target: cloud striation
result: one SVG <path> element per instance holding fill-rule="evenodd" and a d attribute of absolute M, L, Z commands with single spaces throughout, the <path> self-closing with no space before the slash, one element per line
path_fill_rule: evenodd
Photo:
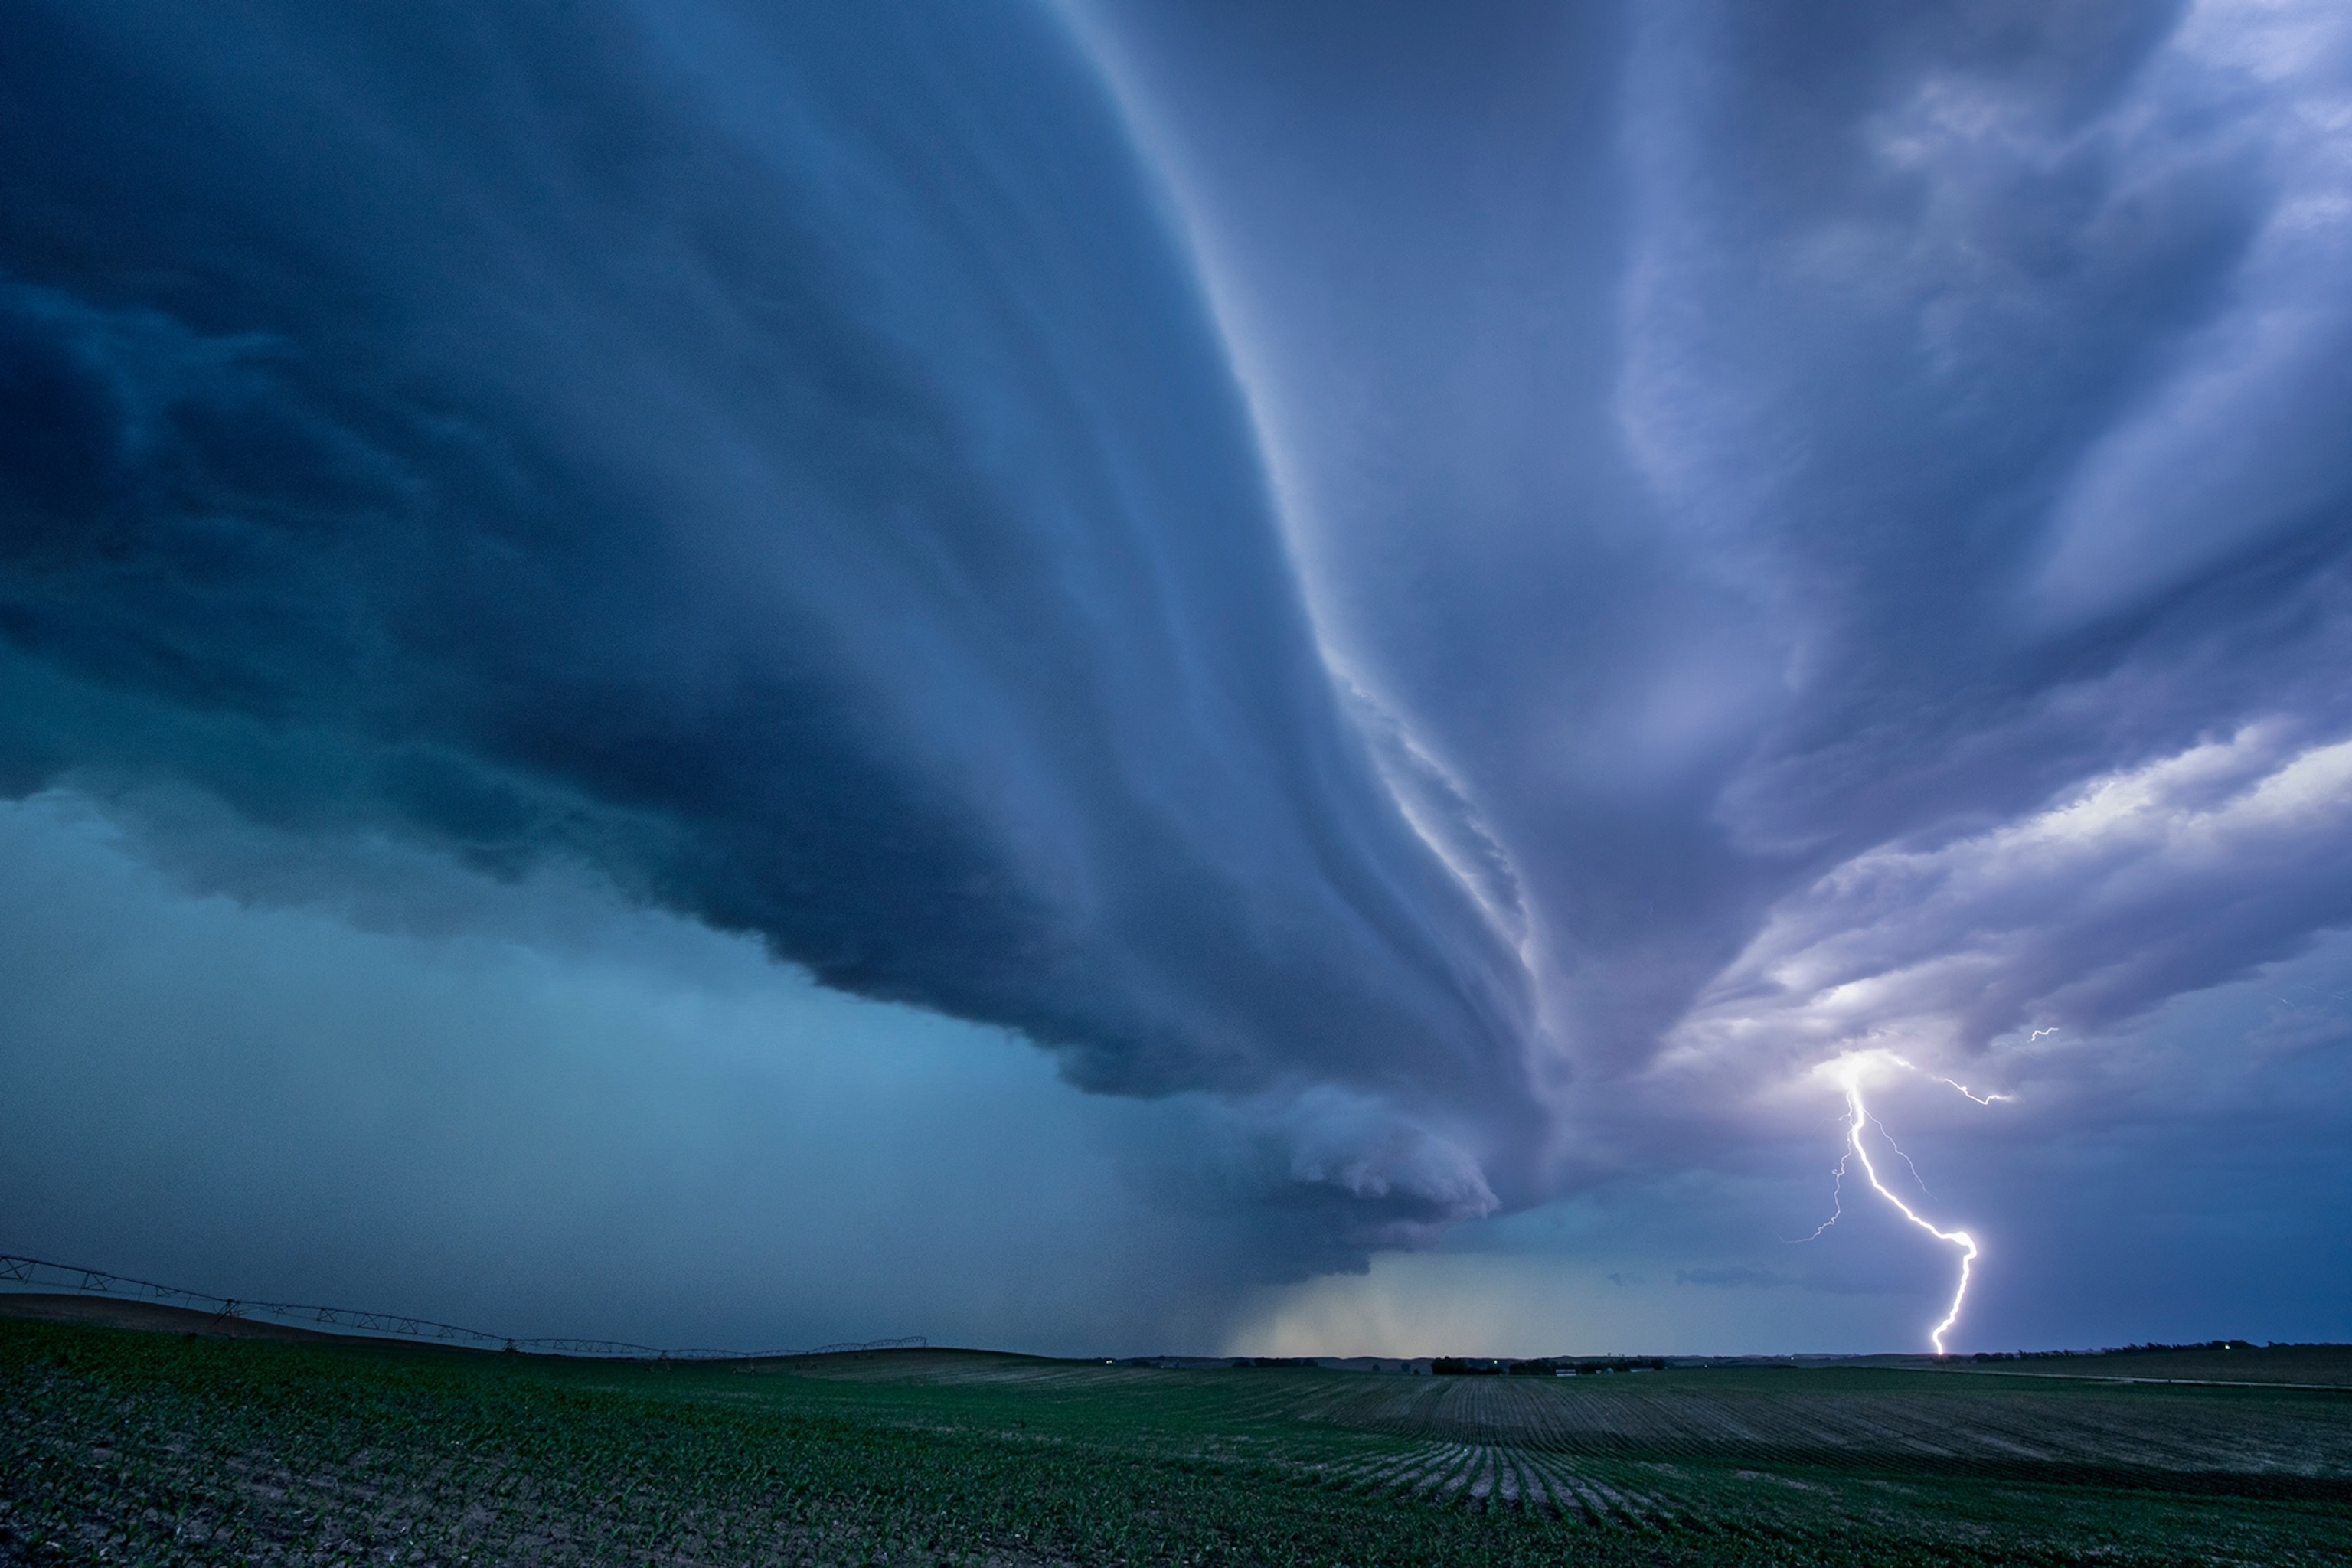
<path fill-rule="evenodd" d="M 2070 1140 L 2155 1167 L 2273 1096 L 2328 1139 L 2343 1010 L 2251 1022 L 2250 985 L 2274 973 L 2326 996 L 2352 912 L 2352 23 L 2321 0 L 1418 6 L 1071 2 L 1059 7 L 640 5 L 360 8 L 18 5 L 0 40 L 0 784 L 109 802 L 162 859 L 197 855 L 160 801 L 207 797 L 277 843 L 393 842 L 519 883 L 564 867 L 646 906 L 758 941 L 833 988 L 1017 1030 L 1084 1089 L 1221 1106 L 1220 1181 L 1284 1223 L 1278 1272 L 1360 1263 L 1367 1249 L 1556 1200 L 1633 1228 L 1702 1194 L 1761 1237 L 1808 1225 L 1755 1193 L 1814 1163 L 1819 1060 L 1871 1047 L 2018 1099 L 1948 1139 Z M 2016 1174 L 1950 1199 L 1988 1244 L 1984 1307 L 2097 1226 Z M 1725 1313 L 1793 1287 L 1861 1290 L 1818 1254 L 1730 1247 L 1727 1220 L 1645 1272 Z M 207 874 L 242 897 L 275 897 L 252 868 Z M 2332 1191 L 2256 1172 L 2243 1195 Z"/>
<path fill-rule="evenodd" d="M 962 16 L 909 7 L 421 7 L 335 14 L 268 5 L 205 17 L 172 6 L 23 8 L 9 22 L 0 303 L 6 712 L 0 760 L 13 789 L 173 776 L 273 824 L 415 835 L 492 868 L 584 858 L 635 895 L 764 942 L 829 985 L 1011 1026 L 1056 1051 L 1075 1082 L 1104 1092 L 1226 1096 L 1301 1152 L 1276 1184 L 1327 1195 L 1366 1236 L 1490 1210 L 1527 1163 L 1520 963 L 1399 813 L 1326 679 L 1239 397 L 1183 257 L 1090 68 L 1053 19 L 1024 7 Z"/>

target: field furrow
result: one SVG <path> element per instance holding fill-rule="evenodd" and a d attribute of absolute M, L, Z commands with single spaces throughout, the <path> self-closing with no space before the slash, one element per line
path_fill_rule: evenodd
<path fill-rule="evenodd" d="M 2326 1392 L 2101 1384 L 1894 1371 L 1703 1370 L 1569 1379 L 1108 1367 L 964 1352 L 879 1352 L 748 1369 L 633 1367 L 423 1351 L 201 1341 L 0 1320 L 0 1562 L 237 1561 L 278 1568 L 342 1560 L 440 1568 L 488 1562 L 1000 1563 L 1346 1562 L 1363 1564 L 1648 1564 L 2115 1562 L 2317 1565 L 2352 1560 L 2352 1398 Z"/>

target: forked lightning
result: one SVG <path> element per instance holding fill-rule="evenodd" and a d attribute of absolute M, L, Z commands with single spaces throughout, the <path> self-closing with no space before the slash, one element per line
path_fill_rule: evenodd
<path fill-rule="evenodd" d="M 1833 1212 L 1805 1241 L 1820 1236 L 1841 1218 L 1843 1182 L 1850 1164 L 1857 1161 L 1871 1186 L 1906 1219 L 1943 1243 L 1958 1247 L 1961 1253 L 1958 1281 L 1946 1314 L 1928 1332 L 1935 1353 L 1947 1354 L 1943 1341 L 1960 1315 L 1979 1247 L 1967 1230 L 1944 1231 L 1920 1215 L 1881 1181 L 1863 1138 L 1865 1125 L 1873 1121 L 1864 1100 L 1862 1082 L 1864 1070 L 1874 1062 L 1885 1062 L 1918 1073 L 1916 1065 L 1887 1051 L 1851 1053 L 1816 1069 L 1831 1076 L 1843 1090 L 1848 1109 L 1847 1148 L 1834 1169 Z M 1952 1079 L 1937 1077 L 1936 1081 L 1947 1084 L 1975 1103 L 1986 1106 L 2012 1097 L 1999 1094 L 1979 1096 Z"/>

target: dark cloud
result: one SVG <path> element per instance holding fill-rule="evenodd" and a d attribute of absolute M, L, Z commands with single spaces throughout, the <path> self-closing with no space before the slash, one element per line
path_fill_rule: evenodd
<path fill-rule="evenodd" d="M 1812 1064 L 1853 1048 L 1900 1049 L 1981 1087 L 2030 1086 L 2036 1135 L 2141 1150 L 2199 1138 L 2118 1069 L 2169 998 L 2265 972 L 2352 921 L 2336 753 L 2352 723 L 2339 672 L 2352 653 L 2352 464 L 2345 455 L 2352 198 L 2336 130 L 2352 102 L 2352 36 L 2326 5 L 1692 5 L 1482 12 L 1478 71 L 1372 12 L 1340 53 L 1379 67 L 1333 70 L 1317 29 L 1106 4 L 1092 14 L 1183 194 L 1294 508 L 1317 614 L 1356 679 L 1445 774 L 1513 873 L 1558 1058 L 1559 1179 L 1570 1186 L 1646 1172 L 1654 1215 L 1694 1169 L 1757 1183 L 1836 1145 L 1797 1134 L 1822 1112 Z M 2037 1201 L 2075 1215 L 2076 1240 L 1997 1267 L 2061 1276 L 2099 1224 L 2065 1184 L 1983 1193 L 1979 1235 Z M 2241 1059 L 2242 1026 L 2225 1022 L 2202 1045 L 2215 1071 L 2273 1083 Z M 1944 1143 L 1944 1177 L 1995 1131 L 1980 1118 Z M 1260 155 L 1309 124 L 1328 163 Z M 2029 1055 L 2034 1028 L 2063 1027 L 2079 1049 Z"/>
<path fill-rule="evenodd" d="M 2318 130 L 2346 94 L 2344 40 L 2297 7 L 1686 5 L 1583 16 L 1494 11 L 1477 86 L 1396 23 L 1377 71 L 1321 69 L 1312 28 L 1198 26 L 1142 7 L 1106 8 L 1195 207 L 1300 495 L 1318 598 L 1363 678 L 1453 774 L 1520 875 L 1568 1049 L 1593 1068 L 1633 1069 L 1785 899 L 1878 847 L 2026 818 L 2118 770 L 2153 764 L 2260 720 L 2326 740 L 2352 722 L 2332 670 L 2345 655 L 2348 465 L 2315 433 L 2344 426 L 2343 170 Z M 2245 951 L 2290 952 L 2297 933 L 2352 917 L 2324 855 L 2284 900 L 2296 909 Z M 1313 116 L 1356 178 L 1331 182 L 1251 150 Z M 1416 142 L 1412 158 L 1357 161 L 1357 140 Z M 2141 928 L 2087 921 L 2084 943 L 2130 944 Z M 2213 874 L 2269 886 L 2280 868 L 2251 861 Z"/>
<path fill-rule="evenodd" d="M 2341 1032 L 2255 1021 L 2239 998 L 2181 1036 L 2179 1008 L 2285 972 L 2323 991 L 2350 924 L 2352 429 L 2352 31 L 2326 3 L 1488 5 L 1465 14 L 1303 3 L 992 9 L 508 6 L 364 12 L 19 6 L 0 58 L 0 779 L 96 797 L 192 883 L 319 908 L 379 842 L 511 879 L 584 865 L 623 897 L 760 940 L 832 986 L 1021 1030 L 1086 1089 L 1221 1106 L 1129 1174 L 1305 1268 L 1559 1194 L 1628 1193 L 1629 1236 L 1674 1205 L 1723 1205 L 1632 1258 L 1651 1279 L 1805 1285 L 1806 1291 L 1662 1291 L 1685 1301 L 1900 1294 L 1950 1263 L 1933 1242 L 1860 1223 L 1790 1263 L 1839 1103 L 1811 1069 L 1852 1050 L 1903 1054 L 1937 1179 L 2001 1141 L 2070 1134 L 2051 1180 L 2199 1136 L 2147 1077 L 2292 1099 Z M 2015 1246 L 2083 1254 L 2095 1205 L 2027 1224 L 2032 1183 L 1948 1178 Z M 346 898 L 352 921 L 443 907 L 415 864 L 399 896 Z M 303 851 L 257 857 L 193 800 Z M 2017 1090 L 1986 1117 L 1936 1079 Z"/>
<path fill-rule="evenodd" d="M 831 985 L 1013 1026 L 1057 1050 L 1076 1082 L 1118 1093 L 1215 1090 L 1277 1106 L 1304 1086 L 1345 1089 L 1349 1152 L 1295 1167 L 1383 1226 L 1479 1211 L 1525 1172 L 1537 1119 L 1525 1106 L 1519 967 L 1391 802 L 1326 680 L 1221 350 L 1114 117 L 1056 26 L 1022 10 L 959 19 L 907 11 L 407 9 L 339 16 L 268 6 L 203 19 L 171 9 L 26 8 L 10 24 L 4 317 L 10 773 L 17 786 L 174 773 L 281 825 L 396 826 L 510 871 L 553 854 L 589 858 L 633 893 L 766 942 Z"/>

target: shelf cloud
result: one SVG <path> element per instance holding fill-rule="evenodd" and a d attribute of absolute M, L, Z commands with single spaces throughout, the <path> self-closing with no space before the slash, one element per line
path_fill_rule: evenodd
<path fill-rule="evenodd" d="M 209 19 L 160 8 L 27 14 L 16 26 L 7 281 L 9 767 L 20 789 L 70 776 L 173 774 L 271 820 L 411 833 L 494 868 L 585 858 L 636 896 L 762 941 L 831 986 L 1011 1026 L 1060 1054 L 1073 1080 L 1106 1093 L 1344 1094 L 1345 1157 L 1305 1152 L 1292 1169 L 1396 1223 L 1482 1212 L 1524 1163 L 1525 974 L 1393 803 L 1326 675 L 1273 514 L 1257 447 L 1200 295 L 1087 63 L 1045 16 L 612 10 L 584 27 L 527 9 L 319 17 L 290 6 Z"/>
<path fill-rule="evenodd" d="M 2196 1142 L 2191 1101 L 2115 1090 L 2115 1066 L 2161 1047 L 2260 1099 L 2341 1053 L 2352 1010 L 2250 1052 L 2251 1013 L 2183 1045 L 2181 1011 L 2294 965 L 2319 998 L 2352 909 L 2352 23 L 2317 1 L 1402 6 L 1298 4 L 769 6 L 694 2 L 576 6 L 17 5 L 0 30 L 0 764 L 21 877 L 85 809 L 186 898 L 496 929 L 524 949 L 570 942 L 495 889 L 547 886 L 759 949 L 830 991 L 1013 1034 L 1085 1094 L 1160 1106 L 1121 1178 L 1239 1235 L 1208 1296 L 1481 1234 L 1612 1194 L 1664 1215 L 1683 1182 L 1770 1183 L 1807 1135 L 1815 1064 L 1864 1047 L 2022 1096 L 2019 1127 L 2063 1106 L 2070 1138 Z M 1643 1262 L 1719 1313 L 1817 1274 L 1695 1228 L 1687 1255 Z M 1988 1254 L 1986 1310 L 2039 1323 L 2028 1280 L 2059 1241 Z"/>

